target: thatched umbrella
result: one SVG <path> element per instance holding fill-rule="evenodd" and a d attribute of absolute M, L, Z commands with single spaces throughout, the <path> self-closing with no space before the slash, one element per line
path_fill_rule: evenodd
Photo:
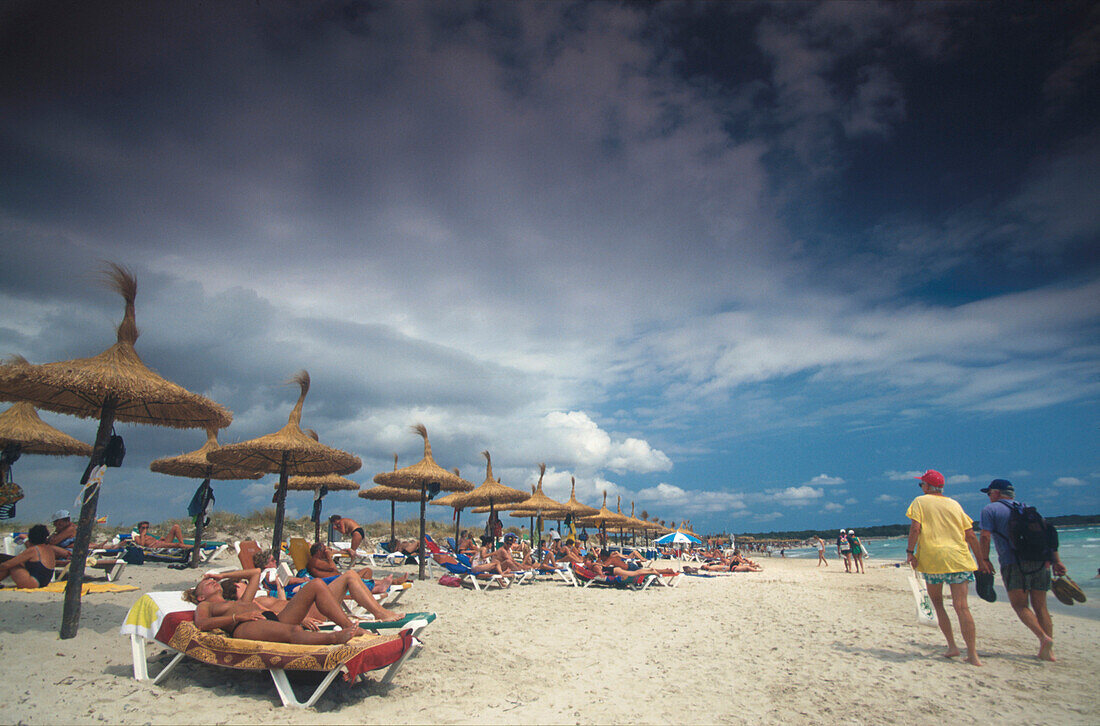
<path fill-rule="evenodd" d="M 216 428 L 207 428 L 207 442 L 200 449 L 173 457 L 162 458 L 152 461 L 149 467 L 153 472 L 195 479 L 202 478 L 200 498 L 202 510 L 196 520 L 195 545 L 192 549 L 190 565 L 193 569 L 198 566 L 199 555 L 205 523 L 205 504 L 212 495 L 210 484 L 211 479 L 229 480 L 259 479 L 263 474 L 230 467 L 215 465 L 207 459 L 207 454 L 219 447 Z"/>
<path fill-rule="evenodd" d="M 593 526 L 603 530 L 605 544 L 607 540 L 607 526 L 618 526 L 626 520 L 623 516 L 610 511 L 607 506 L 607 493 L 605 489 L 602 508 L 594 515 L 588 517 L 582 518 L 581 523 L 585 526 Z"/>
<path fill-rule="evenodd" d="M 111 264 L 107 273 L 108 282 L 125 298 L 125 313 L 117 331 L 117 343 L 94 357 L 31 366 L 24 359 L 13 359 L 0 367 L 0 400 L 29 402 L 41 409 L 87 418 L 99 418 L 99 424 L 89 463 L 81 479 L 82 504 L 66 587 L 60 638 L 73 638 L 78 632 L 83 576 L 97 508 L 100 478 L 91 475 L 101 464 L 115 421 L 159 425 L 180 428 L 223 428 L 231 423 L 232 413 L 208 398 L 192 393 L 154 373 L 142 362 L 133 346 L 138 336 L 134 304 L 137 290 L 136 279 L 128 270 L 117 264 Z"/>
<path fill-rule="evenodd" d="M 29 402 L 18 402 L 0 415 L 0 484 L 10 480 L 11 465 L 24 453 L 60 456 L 65 455 L 91 456 L 92 447 L 64 433 L 42 421 L 34 407 Z"/>
<path fill-rule="evenodd" d="M 342 476 L 334 474 L 311 476 L 302 475 L 290 477 L 287 484 L 288 491 L 315 491 L 315 510 L 312 514 L 315 524 L 315 542 L 320 542 L 320 522 L 321 502 L 325 491 L 355 491 L 359 489 L 359 484 Z M 277 481 L 274 487 L 278 487 Z"/>
<path fill-rule="evenodd" d="M 447 491 L 469 491 L 474 488 L 473 484 L 445 470 L 434 461 L 426 429 L 422 424 L 417 424 L 410 429 L 424 439 L 424 455 L 421 461 L 393 472 L 380 473 L 374 477 L 375 484 L 420 491 L 420 525 L 418 555 L 419 572 L 417 577 L 421 580 L 426 579 L 425 570 L 425 513 L 429 487 Z"/>
<path fill-rule="evenodd" d="M 303 405 L 310 386 L 310 375 L 303 369 L 290 382 L 299 384 L 300 395 L 284 427 L 276 432 L 243 442 L 225 445 L 207 455 L 212 463 L 265 473 L 278 473 L 280 477 L 276 497 L 276 512 L 272 551 L 277 564 L 280 558 L 286 494 L 289 476 L 293 474 L 300 475 L 350 474 L 361 467 L 361 460 L 352 454 L 324 445 L 307 435 L 300 427 Z"/>
<path fill-rule="evenodd" d="M 480 453 L 486 460 L 486 478 L 476 489 L 461 495 L 461 504 L 466 507 L 489 507 L 489 521 L 492 521 L 497 507 L 503 505 L 516 504 L 528 499 L 528 495 L 524 492 L 502 484 L 493 477 L 490 454 L 487 450 Z"/>
<path fill-rule="evenodd" d="M 580 520 L 581 518 L 598 514 L 599 510 L 581 503 L 576 499 L 575 492 L 575 477 L 571 477 L 571 491 L 569 500 L 561 505 L 561 514 L 568 525 L 573 524 Z"/>
<path fill-rule="evenodd" d="M 446 496 L 434 499 L 429 503 L 433 505 L 441 506 L 453 508 L 454 512 L 453 518 L 455 522 L 455 539 L 457 544 L 459 533 L 461 512 L 466 506 L 463 499 L 469 492 L 454 492 Z"/>
<path fill-rule="evenodd" d="M 390 544 L 392 548 L 396 542 L 395 531 L 395 502 L 412 502 L 419 501 L 420 497 L 419 492 L 388 486 L 378 485 L 369 489 L 361 490 L 358 495 L 361 498 L 378 501 L 391 501 L 391 535 Z M 398 454 L 394 453 L 394 461 L 393 472 L 397 471 Z"/>
<path fill-rule="evenodd" d="M 513 516 L 534 516 L 537 520 L 533 526 L 538 533 L 536 548 L 541 541 L 541 521 L 544 516 L 549 517 L 566 516 L 562 504 L 544 495 L 542 485 L 546 467 L 545 463 L 539 463 L 540 473 L 536 489 L 530 496 L 517 504 L 513 511 Z"/>

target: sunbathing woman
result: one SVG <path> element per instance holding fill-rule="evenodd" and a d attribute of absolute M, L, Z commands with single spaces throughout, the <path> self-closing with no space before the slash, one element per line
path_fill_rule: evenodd
<path fill-rule="evenodd" d="M 37 524 L 30 528 L 27 536 L 28 544 L 25 550 L 0 564 L 0 581 L 9 576 L 18 588 L 35 589 L 49 585 L 53 578 L 53 570 L 58 557 L 68 558 L 70 554 L 66 549 L 45 543 L 49 536 L 49 530 L 45 525 Z"/>
<path fill-rule="evenodd" d="M 502 576 L 506 574 L 499 562 L 492 560 L 485 562 L 481 562 L 477 560 L 471 560 L 470 569 L 477 574 L 497 574 Z M 441 564 L 453 564 L 464 566 L 464 563 L 461 562 L 450 553 L 443 552 L 432 555 L 434 559 Z"/>
<path fill-rule="evenodd" d="M 207 575 L 194 588 L 184 591 L 184 599 L 197 604 L 194 624 L 202 631 L 221 629 L 231 636 L 244 639 L 297 644 L 323 645 L 344 643 L 361 632 L 345 614 L 338 601 L 321 581 L 315 580 L 303 585 L 278 613 L 255 602 L 255 598 L 259 585 L 260 569 L 254 568 L 221 574 Z M 309 615 L 314 604 L 322 616 L 338 625 L 342 630 L 327 632 L 317 630 L 318 622 Z M 247 584 L 238 597 L 235 581 L 247 577 Z"/>
<path fill-rule="evenodd" d="M 596 560 L 594 553 L 590 551 L 584 558 L 584 567 L 608 577 L 615 576 L 629 578 L 642 576 L 657 575 L 659 576 L 666 573 L 650 568 L 643 568 L 632 570 L 612 565 L 604 565 Z"/>
<path fill-rule="evenodd" d="M 170 528 L 168 539 L 162 540 L 148 533 L 149 521 L 142 521 L 137 524 L 137 534 L 131 539 L 135 544 L 145 548 L 164 549 L 168 548 L 177 549 L 190 549 L 194 546 L 183 542 L 183 534 L 179 524 L 175 524 Z"/>
<path fill-rule="evenodd" d="M 605 567 L 609 566 L 630 572 L 640 572 L 644 570 L 651 571 L 651 574 L 658 574 L 664 576 L 671 576 L 678 572 L 670 568 L 661 568 L 643 567 L 637 563 L 630 563 L 625 561 L 622 556 L 615 552 L 607 550 L 602 550 L 600 557 L 600 563 Z"/>
<path fill-rule="evenodd" d="M 370 585 L 361 578 L 353 570 L 331 578 L 321 579 L 338 601 L 348 597 L 366 609 L 377 621 L 387 621 L 401 619 L 399 614 L 386 609 L 373 597 Z M 309 582 L 310 578 L 290 577 L 285 587 L 274 575 L 275 559 L 268 551 L 254 553 L 253 560 L 257 568 L 261 568 L 261 584 L 267 591 L 267 595 L 257 595 L 255 602 L 278 613 L 284 605 L 276 606 L 269 605 L 271 601 L 285 603 L 301 586 Z M 319 618 L 321 614 L 315 608 L 310 611 L 310 617 Z M 243 581 L 238 581 L 238 589 L 245 587 Z M 267 584 L 273 578 L 273 584 Z M 268 578 L 263 576 L 268 573 Z"/>
<path fill-rule="evenodd" d="M 324 579 L 328 582 L 342 574 L 336 567 L 332 558 L 332 551 L 321 543 L 314 543 L 310 549 L 310 557 L 307 563 L 306 570 L 311 577 Z M 407 574 L 391 575 L 375 580 L 373 570 L 369 567 L 365 567 L 357 571 L 351 571 L 361 579 L 372 583 L 371 588 L 374 593 L 387 593 L 391 584 L 403 584 L 407 578 Z M 301 571 L 298 576 L 302 576 Z"/>
<path fill-rule="evenodd" d="M 469 556 L 475 555 L 478 550 L 477 546 L 468 531 L 464 530 L 461 535 L 458 542 L 457 547 L 459 553 Z"/>

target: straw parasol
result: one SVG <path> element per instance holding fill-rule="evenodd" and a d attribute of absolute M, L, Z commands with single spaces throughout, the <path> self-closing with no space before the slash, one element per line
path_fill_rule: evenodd
<path fill-rule="evenodd" d="M 541 539 L 541 520 L 544 516 L 551 517 L 565 516 L 562 503 L 556 501 L 543 494 L 543 481 L 546 467 L 545 463 L 539 463 L 540 474 L 535 491 L 523 501 L 519 502 L 513 510 L 513 516 L 523 516 L 534 517 L 538 520 L 535 524 L 538 534 L 537 547 Z"/>
<path fill-rule="evenodd" d="M 576 522 L 582 518 L 598 514 L 599 510 L 581 503 L 576 499 L 575 492 L 575 477 L 571 477 L 571 491 L 569 500 L 561 505 L 561 514 L 565 519 L 567 526 L 571 526 Z"/>
<path fill-rule="evenodd" d="M 626 520 L 624 516 L 610 511 L 607 506 L 607 493 L 605 489 L 602 508 L 594 515 L 582 518 L 581 522 L 583 526 L 595 526 L 603 531 L 604 541 L 606 544 L 606 530 L 609 525 L 613 527 L 618 526 Z"/>
<path fill-rule="evenodd" d="M 62 456 L 67 455 L 91 456 L 92 447 L 43 422 L 33 405 L 23 400 L 14 404 L 0 415 L 0 447 L 18 446 L 20 453 Z"/>
<path fill-rule="evenodd" d="M 528 495 L 524 492 L 502 484 L 493 477 L 490 454 L 487 450 L 481 452 L 486 461 L 486 478 L 476 489 L 461 495 L 461 501 L 464 506 L 469 507 L 474 506 L 489 507 L 489 518 L 487 524 L 487 535 L 489 523 L 493 520 L 498 505 L 506 505 L 515 504 L 528 500 Z"/>
<path fill-rule="evenodd" d="M 24 453 L 60 456 L 65 455 L 91 456 L 92 447 L 58 430 L 42 421 L 36 410 L 29 402 L 16 402 L 12 407 L 0 414 L 0 484 L 10 480 L 11 465 Z"/>
<path fill-rule="evenodd" d="M 451 507 L 454 511 L 454 543 L 459 544 L 459 525 L 462 520 L 462 511 L 466 506 L 462 499 L 467 493 L 465 492 L 452 492 L 446 496 L 442 496 L 437 499 L 432 499 L 430 503 L 442 507 Z M 458 469 L 454 469 L 454 476 L 462 476 Z"/>
<path fill-rule="evenodd" d="M 193 393 L 161 377 L 145 366 L 134 348 L 139 332 L 136 324 L 135 303 L 138 283 L 132 273 L 120 265 L 110 264 L 105 276 L 112 288 L 121 294 L 125 302 L 124 317 L 117 330 L 116 343 L 96 356 L 33 366 L 19 357 L 0 366 L 0 400 L 27 401 L 41 409 L 88 418 L 99 418 L 99 424 L 89 463 L 81 479 L 82 504 L 66 588 L 60 636 L 65 639 L 74 637 L 78 631 L 83 577 L 98 499 L 100 477 L 92 477 L 93 470 L 100 465 L 115 421 L 157 425 L 179 428 L 222 428 L 229 425 L 233 414 L 208 398 Z"/>
<path fill-rule="evenodd" d="M 200 449 L 173 457 L 157 459 L 150 463 L 150 469 L 154 472 L 169 475 L 197 479 L 202 478 L 200 499 L 202 503 L 200 513 L 196 520 L 195 545 L 192 549 L 190 567 L 197 568 L 205 521 L 206 502 L 213 498 L 210 483 L 212 479 L 229 480 L 259 479 L 263 474 L 235 468 L 215 465 L 207 459 L 207 454 L 219 447 L 216 428 L 207 428 L 207 441 Z"/>
<path fill-rule="evenodd" d="M 262 473 L 279 473 L 280 477 L 276 497 L 276 512 L 272 551 L 277 563 L 280 557 L 286 492 L 290 475 L 350 474 L 361 467 L 361 460 L 352 454 L 324 445 L 307 435 L 300 427 L 303 405 L 310 386 L 310 375 L 303 369 L 289 381 L 299 385 L 300 395 L 288 418 L 288 422 L 281 430 L 248 441 L 225 445 L 209 453 L 207 458 L 214 463 Z"/>
<path fill-rule="evenodd" d="M 425 512 L 429 487 L 447 491 L 471 491 L 474 487 L 472 483 L 440 467 L 433 458 L 430 444 L 425 426 L 418 423 L 410 429 L 424 439 L 424 455 L 420 462 L 392 472 L 380 473 L 374 477 L 374 483 L 400 488 L 420 491 L 420 524 L 418 558 L 419 570 L 418 579 L 425 580 Z"/>
<path fill-rule="evenodd" d="M 396 541 L 395 532 L 395 502 L 410 502 L 419 501 L 419 492 L 388 486 L 378 485 L 359 492 L 358 496 L 365 499 L 379 501 L 391 501 L 391 536 L 390 540 L 391 548 Z M 393 471 L 397 471 L 398 454 L 394 453 L 394 464 Z"/>
<path fill-rule="evenodd" d="M 301 475 L 290 477 L 287 484 L 287 490 L 302 491 L 315 491 L 315 507 L 311 517 L 315 523 L 315 542 L 320 542 L 320 518 L 323 496 L 329 491 L 355 491 L 359 489 L 359 484 L 351 480 L 336 474 L 326 474 L 328 475 L 311 476 Z M 273 485 L 278 488 L 278 481 Z"/>

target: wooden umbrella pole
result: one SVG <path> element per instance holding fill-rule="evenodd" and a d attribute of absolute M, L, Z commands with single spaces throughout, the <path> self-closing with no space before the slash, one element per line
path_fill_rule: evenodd
<path fill-rule="evenodd" d="M 314 542 L 320 542 L 320 512 L 318 512 L 318 516 L 315 522 L 315 537 Z"/>
<path fill-rule="evenodd" d="M 287 472 L 289 452 L 284 451 L 282 455 L 279 484 L 276 495 L 276 502 L 275 525 L 272 549 L 272 553 L 277 568 L 280 561 L 283 529 L 283 523 L 285 512 L 285 502 L 288 483 L 288 472 Z"/>
<path fill-rule="evenodd" d="M 426 579 L 426 575 L 425 550 L 426 552 L 425 539 L 426 493 L 426 484 L 421 484 L 420 512 L 420 519 L 418 556 L 418 568 L 419 566 L 418 578 L 421 582 Z"/>
<path fill-rule="evenodd" d="M 205 506 L 206 496 L 211 481 L 209 477 L 212 467 L 208 467 L 207 472 L 207 476 L 200 487 L 199 500 L 203 510 L 199 512 L 196 522 L 196 526 L 194 540 L 194 544 L 191 553 L 189 568 L 198 568 L 202 539 L 205 522 Z"/>
<path fill-rule="evenodd" d="M 391 500 L 391 534 L 390 545 L 391 551 L 395 547 L 396 543 L 395 532 L 395 506 L 396 500 Z"/>
<path fill-rule="evenodd" d="M 81 596 L 84 572 L 98 503 L 99 487 L 90 492 L 85 487 L 94 468 L 100 464 L 114 423 L 117 403 L 113 398 L 109 398 L 101 407 L 101 416 L 91 457 L 81 480 L 83 499 L 81 511 L 74 540 L 68 579 L 66 584 L 61 627 L 59 634 L 61 639 L 71 639 L 77 635 L 81 608 Z"/>
<path fill-rule="evenodd" d="M 454 537 L 455 541 L 455 547 L 457 551 L 457 548 L 459 537 L 459 530 L 461 511 L 460 509 L 455 509 L 455 533 Z"/>

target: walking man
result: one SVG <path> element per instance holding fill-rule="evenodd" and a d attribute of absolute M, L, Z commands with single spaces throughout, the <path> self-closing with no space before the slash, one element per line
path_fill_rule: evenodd
<path fill-rule="evenodd" d="M 989 567 L 990 539 L 995 541 L 1002 578 L 1011 606 L 1025 626 L 1035 634 L 1040 644 L 1038 659 L 1054 661 L 1052 620 L 1047 605 L 1047 594 L 1051 587 L 1051 568 L 1058 575 L 1064 575 L 1066 570 L 1059 557 L 1056 545 L 1051 549 L 1047 560 L 1026 560 L 1018 557 L 1010 536 L 1009 526 L 1013 513 L 1021 514 L 1025 505 L 1014 500 L 1014 487 L 1008 480 L 996 479 L 980 491 L 987 494 L 990 502 L 982 510 L 980 517 L 980 556 Z"/>
<path fill-rule="evenodd" d="M 945 479 L 939 471 L 927 470 L 919 479 L 923 494 L 914 499 L 905 514 L 911 521 L 907 550 L 907 561 L 924 575 L 940 629 L 947 641 L 948 649 L 943 655 L 949 659 L 960 655 L 943 601 L 943 584 L 949 584 L 952 602 L 967 651 L 967 662 L 975 666 L 982 665 L 977 653 L 975 624 L 967 602 L 969 582 L 974 581 L 974 570 L 991 571 L 989 562 L 976 563 L 979 558 L 979 542 L 973 530 L 973 522 L 958 503 L 943 494 Z"/>

